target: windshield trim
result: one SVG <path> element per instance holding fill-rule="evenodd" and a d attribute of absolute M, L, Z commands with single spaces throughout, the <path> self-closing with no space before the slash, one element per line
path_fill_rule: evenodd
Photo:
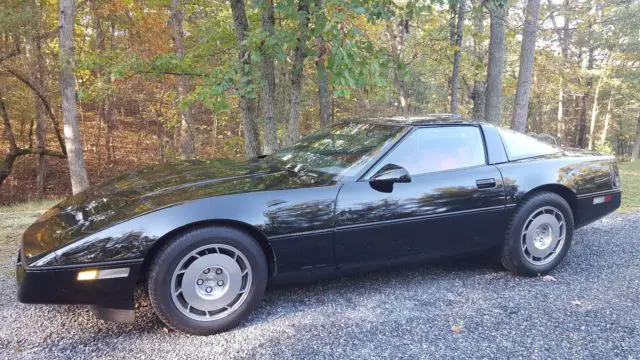
<path fill-rule="evenodd" d="M 338 173 L 332 173 L 309 167 L 286 168 L 286 160 L 281 159 L 276 155 L 282 151 L 287 149 L 288 147 L 282 149 L 267 156 L 266 158 L 275 163 L 284 170 L 298 173 L 301 171 L 321 175 L 326 175 L 332 177 L 334 181 L 340 182 L 355 181 L 363 175 L 371 166 L 371 164 L 376 162 L 387 153 L 390 148 L 394 146 L 401 139 L 411 130 L 411 126 L 395 126 L 392 124 L 380 124 L 374 123 L 371 125 L 376 125 L 391 128 L 395 128 L 392 135 L 388 137 L 375 148 L 376 155 L 372 155 L 368 160 L 366 160 L 357 166 L 353 166 L 355 163 L 348 166 Z M 348 119 L 334 122 L 331 127 L 335 126 L 353 124 L 372 124 L 369 122 Z M 347 171 L 351 166 L 353 171 Z M 297 142 L 290 145 L 296 146 Z M 313 133 L 307 136 L 315 136 Z"/>
<path fill-rule="evenodd" d="M 396 141 L 392 142 L 388 142 L 381 147 L 377 155 L 373 157 L 366 163 L 362 166 L 360 170 L 353 175 L 339 175 L 338 178 L 344 182 L 349 181 L 361 181 L 362 179 L 372 167 L 376 166 L 377 163 L 387 155 L 387 153 L 397 146 L 405 137 L 416 128 L 412 126 L 397 126 L 403 129 L 397 134 Z"/>
<path fill-rule="evenodd" d="M 381 161 L 413 132 L 418 128 L 414 126 L 406 126 L 400 134 L 395 142 L 388 144 L 382 148 L 378 155 L 370 160 L 357 174 L 353 176 L 353 180 L 359 182 L 368 181 L 369 176 L 367 176 L 370 171 L 378 165 Z"/>

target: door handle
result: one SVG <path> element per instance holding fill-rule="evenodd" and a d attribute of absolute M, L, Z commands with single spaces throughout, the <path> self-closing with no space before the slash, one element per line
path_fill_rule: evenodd
<path fill-rule="evenodd" d="M 492 188 L 496 187 L 496 181 L 494 178 L 491 178 L 487 179 L 482 179 L 476 180 L 476 184 L 478 189 L 483 189 Z"/>

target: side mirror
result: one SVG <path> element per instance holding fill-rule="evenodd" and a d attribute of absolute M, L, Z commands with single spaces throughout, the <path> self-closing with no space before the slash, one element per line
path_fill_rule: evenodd
<path fill-rule="evenodd" d="M 384 166 L 370 178 L 370 183 L 384 184 L 403 183 L 407 183 L 411 182 L 411 178 L 408 171 L 404 168 L 400 166 L 393 164 L 388 164 Z"/>

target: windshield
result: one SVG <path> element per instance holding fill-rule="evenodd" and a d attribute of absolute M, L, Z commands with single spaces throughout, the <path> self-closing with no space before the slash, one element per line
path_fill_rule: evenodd
<path fill-rule="evenodd" d="M 286 168 L 293 171 L 312 170 L 335 175 L 353 175 L 383 148 L 385 144 L 396 139 L 402 132 L 402 127 L 389 125 L 353 122 L 347 122 L 337 124 L 306 137 L 290 147 L 281 150 L 272 156 L 283 162 Z"/>

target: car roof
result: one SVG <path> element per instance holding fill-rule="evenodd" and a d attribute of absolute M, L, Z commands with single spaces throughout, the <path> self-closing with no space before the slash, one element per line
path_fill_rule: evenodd
<path fill-rule="evenodd" d="M 363 118 L 349 119 L 346 121 L 354 121 L 370 123 L 377 123 L 389 125 L 404 126 L 436 125 L 468 124 L 472 124 L 476 125 L 482 123 L 477 121 L 466 119 L 457 114 L 439 113 L 435 113 L 433 114 L 428 114 L 416 116 L 400 116 L 390 117 L 368 118 Z"/>

